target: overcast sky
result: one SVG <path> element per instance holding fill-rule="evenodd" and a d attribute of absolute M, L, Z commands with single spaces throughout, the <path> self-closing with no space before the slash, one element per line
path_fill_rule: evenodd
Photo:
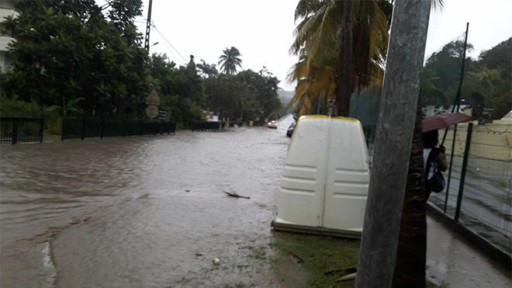
<path fill-rule="evenodd" d="M 287 82 L 286 77 L 297 58 L 289 55 L 289 48 L 293 40 L 294 22 L 294 11 L 298 0 L 180 0 L 176 1 L 162 0 L 153 0 L 152 21 L 154 25 L 150 34 L 150 43 L 159 42 L 150 48 L 150 52 L 166 53 L 168 57 L 179 65 L 185 65 L 189 60 L 189 55 L 194 55 L 196 63 L 203 59 L 210 64 L 217 64 L 223 49 L 233 46 L 240 49 L 243 69 L 258 71 L 265 65 L 280 81 L 280 87 L 286 90 L 294 90 L 294 85 Z M 426 58 L 449 42 L 458 39 L 463 40 L 467 21 L 469 24 L 468 42 L 474 45 L 475 50 L 469 55 L 476 58 L 481 51 L 489 49 L 512 36 L 512 0 L 445 0 L 444 8 L 432 11 L 426 50 Z M 144 16 L 135 20 L 141 32 L 145 33 L 145 22 L 149 0 L 143 0 Z"/>

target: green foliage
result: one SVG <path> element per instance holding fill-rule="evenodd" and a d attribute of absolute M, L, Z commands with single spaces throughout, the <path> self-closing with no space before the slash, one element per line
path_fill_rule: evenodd
<path fill-rule="evenodd" d="M 235 47 L 232 46 L 231 48 L 227 48 L 223 50 L 223 54 L 219 57 L 219 61 L 218 64 L 221 65 L 220 67 L 223 72 L 230 75 L 235 74 L 237 70 L 237 66 L 241 68 L 241 65 L 242 61 L 240 57 L 241 55 L 240 51 Z"/>
<path fill-rule="evenodd" d="M 4 96 L 0 96 L 0 117 L 8 117 L 31 118 L 39 118 L 41 115 L 41 108 L 36 103 L 32 102 L 27 102 L 15 99 L 11 99 Z"/>
<path fill-rule="evenodd" d="M 177 95 L 171 96 L 161 97 L 161 104 L 159 108 L 167 110 L 170 118 L 177 122 L 177 129 L 184 129 L 189 127 L 195 121 L 202 121 L 202 109 L 194 102 L 191 99 L 182 97 Z"/>
<path fill-rule="evenodd" d="M 198 76 L 190 69 L 183 67 L 176 67 L 175 63 L 169 61 L 166 55 L 160 55 L 154 54 L 151 58 L 151 71 L 150 82 L 156 89 L 160 98 L 160 108 L 168 111 L 169 118 L 176 121 L 178 128 L 188 128 L 192 122 L 200 120 L 202 115 L 202 110 L 199 104 L 205 96 L 204 95 L 202 84 Z M 194 65 L 189 63 L 189 68 Z"/>
<path fill-rule="evenodd" d="M 277 98 L 277 85 L 279 81 L 265 69 L 258 73 L 243 71 L 250 77 L 246 79 L 233 75 L 241 65 L 240 52 L 234 47 L 224 50 L 221 59 L 224 75 L 219 75 L 216 66 L 202 61 L 197 67 L 192 56 L 187 66 L 178 67 L 164 55 L 147 56 L 147 51 L 141 48 L 142 36 L 137 30 L 133 19 L 141 14 L 142 1 L 138 0 L 112 0 L 100 8 L 93 0 L 64 1 L 35 0 L 18 2 L 15 9 L 20 13 L 16 18 L 8 18 L 3 27 L 4 31 L 17 39 L 9 47 L 13 60 L 13 69 L 2 76 L 2 115 L 18 115 L 22 117 L 39 117 L 43 106 L 45 121 L 51 125 L 50 130 L 58 133 L 60 120 L 66 117 L 97 117 L 121 119 L 145 119 L 146 97 L 151 89 L 155 88 L 160 98 L 160 109 L 168 110 L 168 116 L 177 122 L 178 127 L 187 128 L 193 121 L 200 120 L 204 109 L 209 109 L 219 112 L 232 119 L 240 117 L 248 118 L 255 114 L 266 116 L 279 110 L 281 104 Z"/>
<path fill-rule="evenodd" d="M 8 96 L 27 101 L 34 101 L 48 107 L 57 105 L 61 107 L 62 116 L 66 116 L 66 105 L 70 100 L 83 98 L 79 105 L 86 114 L 91 115 L 97 110 L 107 117 L 117 114 L 135 116 L 137 105 L 143 101 L 144 95 L 148 89 L 145 82 L 147 52 L 139 47 L 141 37 L 136 31 L 136 27 L 133 22 L 135 16 L 140 15 L 141 0 L 123 1 L 111 1 L 107 19 L 93 0 L 65 1 L 36 0 L 32 1 L 21 1 L 15 6 L 20 15 L 15 18 L 9 18 L 5 24 L 6 29 L 17 40 L 11 44 L 10 49 L 13 59 L 13 70 L 9 72 L 4 87 Z"/>
<path fill-rule="evenodd" d="M 215 64 L 210 64 L 206 63 L 203 59 L 201 59 L 201 63 L 196 65 L 202 78 L 206 78 L 215 76 L 219 74 Z"/>
<path fill-rule="evenodd" d="M 431 105 L 448 107 L 454 103 L 458 85 L 460 78 L 461 60 L 464 47 L 464 41 L 454 41 L 445 45 L 440 52 L 433 53 L 428 59 L 422 73 L 421 82 L 421 97 L 422 105 Z M 473 65 L 471 58 L 466 58 L 465 70 L 468 71 Z M 472 50 L 472 45 L 468 43 L 468 50 Z"/>
<path fill-rule="evenodd" d="M 211 77 L 204 80 L 204 85 L 207 95 L 206 106 L 207 110 L 222 113 L 227 117 L 232 118 L 230 119 L 238 118 L 247 110 L 248 102 L 252 101 L 253 104 L 257 96 L 249 90 L 245 85 L 234 76 L 228 75 L 221 75 L 217 77 Z"/>
<path fill-rule="evenodd" d="M 212 111 L 221 113 L 223 117 L 228 117 L 231 119 L 253 120 L 257 118 L 272 117 L 279 114 L 281 110 L 281 103 L 279 100 L 277 92 L 279 80 L 275 77 L 264 67 L 259 73 L 249 70 L 242 71 L 235 75 L 224 74 L 220 75 L 212 73 L 202 80 L 203 85 L 206 96 L 206 109 Z M 203 67 L 215 67 L 211 65 Z"/>
<path fill-rule="evenodd" d="M 278 88 L 279 80 L 270 73 L 265 66 L 257 73 L 251 70 L 245 70 L 237 75 L 238 79 L 244 83 L 247 88 L 255 94 L 257 103 L 259 104 L 261 110 L 265 116 L 270 116 L 275 119 L 278 115 L 282 106 L 278 96 Z M 249 103 L 249 109 L 256 110 L 258 106 L 253 104 L 252 108 L 250 100 L 245 103 Z"/>
<path fill-rule="evenodd" d="M 510 80 L 512 76 L 512 37 L 487 51 L 482 52 L 478 60 L 467 59 L 461 96 L 462 104 L 469 104 L 473 110 L 475 118 L 487 117 L 493 119 L 499 119 L 512 109 L 512 90 L 510 84 Z M 426 63 L 421 80 L 421 105 L 449 106 L 453 105 L 460 80 L 461 58 L 464 44 L 460 41 L 447 43 L 440 52 L 433 53 Z"/>

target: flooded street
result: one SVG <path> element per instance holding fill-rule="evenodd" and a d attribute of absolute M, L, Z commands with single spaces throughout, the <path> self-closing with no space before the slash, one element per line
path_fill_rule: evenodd
<path fill-rule="evenodd" d="M 269 244 L 272 240 L 270 223 L 276 213 L 275 197 L 289 139 L 284 135 L 289 122 L 283 122 L 277 130 L 260 127 L 244 127 L 217 133 L 204 133 L 180 131 L 175 135 L 78 140 L 30 145 L 2 146 L 0 174 L 1 287 L 227 287 L 241 285 L 252 287 L 284 287 L 278 275 L 272 273 L 272 262 L 267 258 Z M 241 199 L 229 197 L 223 192 L 235 192 L 251 199 Z M 220 258 L 220 265 L 211 264 L 214 258 Z M 288 281 L 290 287 L 298 286 Z"/>
<path fill-rule="evenodd" d="M 277 130 L 260 127 L 231 128 L 223 132 L 201 132 L 179 131 L 173 135 L 59 141 L 56 137 L 43 144 L 2 145 L 0 149 L 0 288 L 30 287 L 60 288 L 68 287 L 328 287 L 335 282 L 313 282 L 316 276 L 332 270 L 357 265 L 359 242 L 345 240 L 272 232 L 270 224 L 276 214 L 276 196 L 289 141 L 284 132 L 293 118 L 282 119 Z M 427 278 L 450 287 L 509 287 L 510 278 L 496 270 L 483 255 L 477 254 L 443 226 L 429 218 Z M 332 250 L 339 251 L 346 248 L 350 257 L 335 258 Z M 290 257 L 294 252 L 303 257 L 304 265 Z M 225 192 L 236 193 L 251 199 L 229 197 Z M 352 287 L 353 283 L 348 282 L 335 287 Z"/>

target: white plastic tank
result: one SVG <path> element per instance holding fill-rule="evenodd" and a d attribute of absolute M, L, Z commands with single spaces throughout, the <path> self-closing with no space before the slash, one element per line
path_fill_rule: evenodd
<path fill-rule="evenodd" d="M 323 115 L 300 116 L 289 146 L 277 198 L 277 218 L 271 223 L 275 230 L 283 230 L 357 238 L 361 235 L 369 183 L 369 158 L 365 138 L 361 124 L 357 119 L 342 117 L 331 117 Z"/>

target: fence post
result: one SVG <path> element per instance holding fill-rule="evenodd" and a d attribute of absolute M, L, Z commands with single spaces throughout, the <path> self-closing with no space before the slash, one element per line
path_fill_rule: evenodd
<path fill-rule="evenodd" d="M 65 126 L 66 128 L 65 124 L 66 120 L 65 118 L 62 119 L 61 134 L 61 141 L 64 141 L 65 135 L 64 137 L 65 133 Z"/>
<path fill-rule="evenodd" d="M 44 118 L 41 118 L 40 121 L 40 128 L 39 133 L 40 139 L 40 143 L 43 143 L 44 129 Z"/>
<path fill-rule="evenodd" d="M 451 179 L 453 160 L 454 156 L 455 144 L 457 132 L 457 126 L 459 125 L 454 125 L 453 132 L 452 143 L 450 155 L 450 162 L 448 174 L 448 178 L 446 188 L 445 201 L 443 210 L 445 214 L 447 210 L 447 206 L 449 195 L 450 185 Z M 447 132 L 448 128 L 446 128 Z M 444 143 L 444 138 L 443 141 Z"/>
<path fill-rule="evenodd" d="M 100 132 L 100 139 L 102 139 L 104 135 L 105 120 L 104 117 L 101 117 L 100 122 L 100 127 L 101 125 Z"/>
<path fill-rule="evenodd" d="M 81 136 L 81 140 L 84 140 L 85 136 L 85 129 L 86 123 L 85 116 L 82 120 L 82 127 Z"/>
<path fill-rule="evenodd" d="M 125 135 L 125 129 L 127 129 L 126 126 L 124 116 L 123 119 L 121 121 L 121 126 L 120 131 L 121 129 L 121 137 L 124 137 Z"/>
<path fill-rule="evenodd" d="M 464 156 L 462 165 L 461 176 L 460 180 L 459 191 L 457 199 L 457 204 L 455 214 L 455 221 L 458 222 L 460 214 L 461 205 L 464 188 L 465 178 L 467 167 L 471 143 L 471 139 L 473 127 L 473 123 L 469 123 L 467 131 L 466 146 L 465 144 Z"/>
<path fill-rule="evenodd" d="M 13 145 L 17 143 L 18 133 L 18 120 L 19 119 L 13 118 L 12 129 L 12 133 L 11 144 Z"/>

